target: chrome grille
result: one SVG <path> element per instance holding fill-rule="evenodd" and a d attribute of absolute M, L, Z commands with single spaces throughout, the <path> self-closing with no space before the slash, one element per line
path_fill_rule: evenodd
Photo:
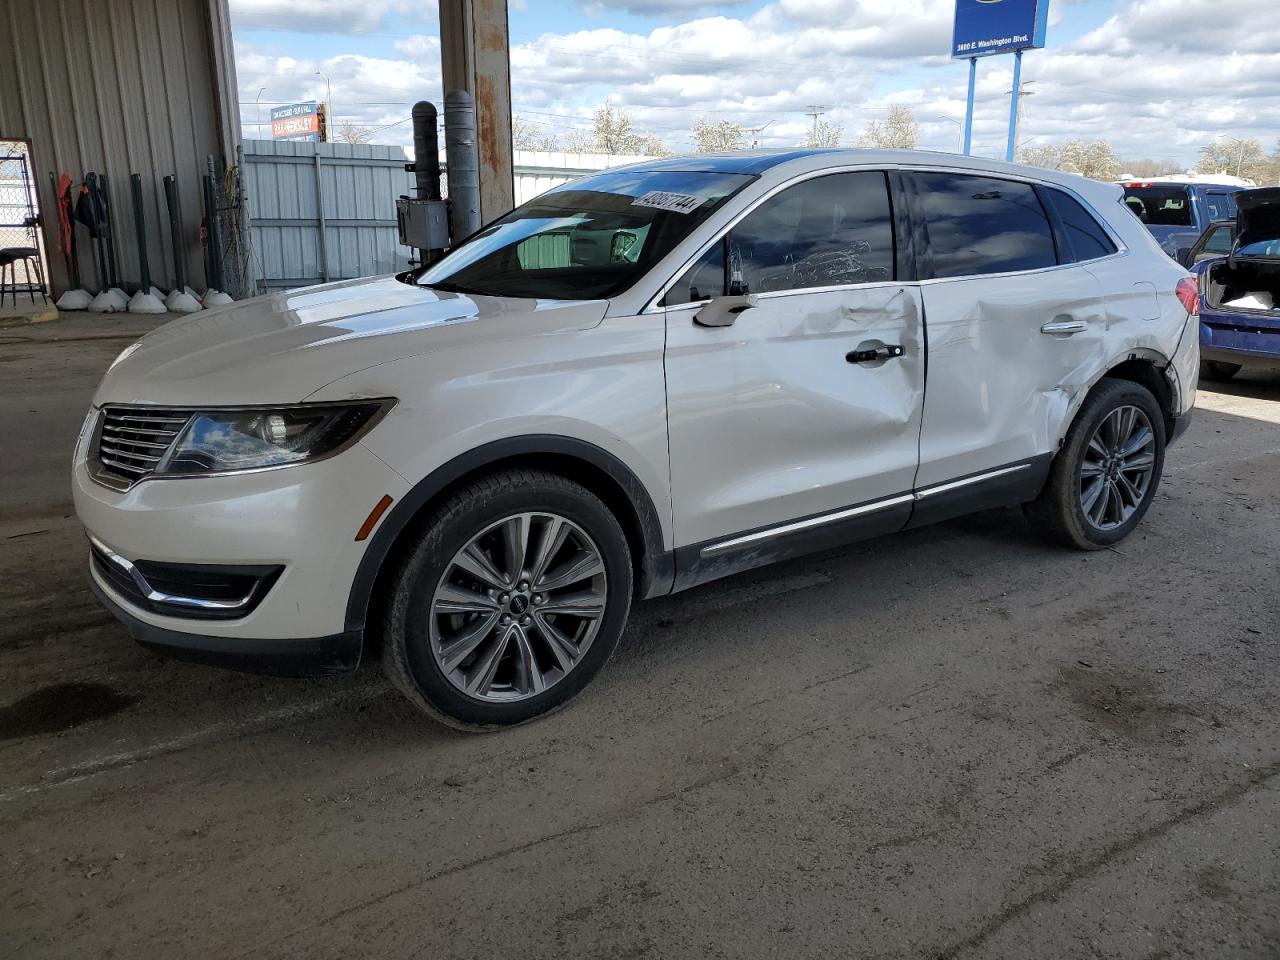
<path fill-rule="evenodd" d="M 94 477 L 106 485 L 124 490 L 153 472 L 193 415 L 190 411 L 167 408 L 107 406 L 101 412 L 91 456 Z"/>

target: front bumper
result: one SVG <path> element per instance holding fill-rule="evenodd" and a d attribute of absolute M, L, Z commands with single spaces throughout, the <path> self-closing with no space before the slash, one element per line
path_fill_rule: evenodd
<path fill-rule="evenodd" d="M 336 674 L 355 669 L 360 663 L 364 631 L 356 630 L 325 637 L 305 639 L 273 639 L 230 637 L 171 630 L 140 619 L 104 589 L 95 578 L 89 584 L 102 605 L 125 626 L 133 638 L 145 647 L 170 658 L 248 672 L 291 677 L 306 677 Z"/>
<path fill-rule="evenodd" d="M 190 565 L 192 570 L 277 570 L 243 616 L 185 612 L 166 602 L 148 602 L 98 559 L 90 563 L 90 577 L 94 591 L 140 642 L 180 657 L 250 670 L 290 674 L 327 673 L 356 666 L 359 659 L 362 624 L 347 622 L 348 597 L 367 543 L 354 540 L 362 523 L 384 494 L 399 502 L 409 484 L 359 443 L 338 455 L 316 463 L 251 473 L 193 478 L 152 478 L 121 492 L 93 481 L 86 458 L 88 441 L 81 439 L 73 470 L 73 492 L 78 516 L 97 545 L 128 562 L 165 573 L 169 565 Z M 182 592 L 161 583 L 163 593 Z"/>

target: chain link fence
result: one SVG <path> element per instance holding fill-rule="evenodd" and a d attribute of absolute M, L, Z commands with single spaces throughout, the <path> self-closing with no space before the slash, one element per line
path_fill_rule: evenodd
<path fill-rule="evenodd" d="M 0 251 L 15 248 L 36 248 L 41 264 L 44 258 L 43 241 L 38 224 L 38 200 L 28 147 L 25 141 L 0 141 Z M 34 262 L 30 260 L 18 260 L 9 269 L 7 276 L 16 280 L 16 292 L 29 296 L 41 292 L 41 282 Z"/>

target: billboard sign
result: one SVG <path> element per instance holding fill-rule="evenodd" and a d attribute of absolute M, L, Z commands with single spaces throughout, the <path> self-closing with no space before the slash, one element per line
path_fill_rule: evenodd
<path fill-rule="evenodd" d="M 308 101 L 275 107 L 270 110 L 271 132 L 273 140 L 318 142 L 320 138 L 320 125 L 317 101 Z"/>
<path fill-rule="evenodd" d="M 956 0 L 955 16 L 951 57 L 965 59 L 1013 52 L 1031 48 L 1042 48 L 1045 44 L 1049 0 Z"/>

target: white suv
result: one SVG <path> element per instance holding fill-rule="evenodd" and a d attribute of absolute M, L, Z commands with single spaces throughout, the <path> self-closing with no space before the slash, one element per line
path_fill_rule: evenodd
<path fill-rule="evenodd" d="M 74 456 L 75 505 L 91 539 L 92 586 L 139 641 L 181 657 L 286 674 L 348 670 L 379 643 L 388 676 L 423 710 L 470 729 L 525 721 L 571 698 L 595 675 L 617 645 L 631 603 L 822 548 L 1001 505 L 1024 503 L 1032 520 L 1062 542 L 1086 549 L 1119 542 L 1145 514 L 1160 479 L 1165 448 L 1187 425 L 1199 368 L 1195 280 L 1165 256 L 1110 183 L 953 155 L 835 150 L 732 154 L 658 160 L 569 182 L 516 209 L 425 270 L 277 294 L 172 322 L 128 348 L 106 373 Z"/>

